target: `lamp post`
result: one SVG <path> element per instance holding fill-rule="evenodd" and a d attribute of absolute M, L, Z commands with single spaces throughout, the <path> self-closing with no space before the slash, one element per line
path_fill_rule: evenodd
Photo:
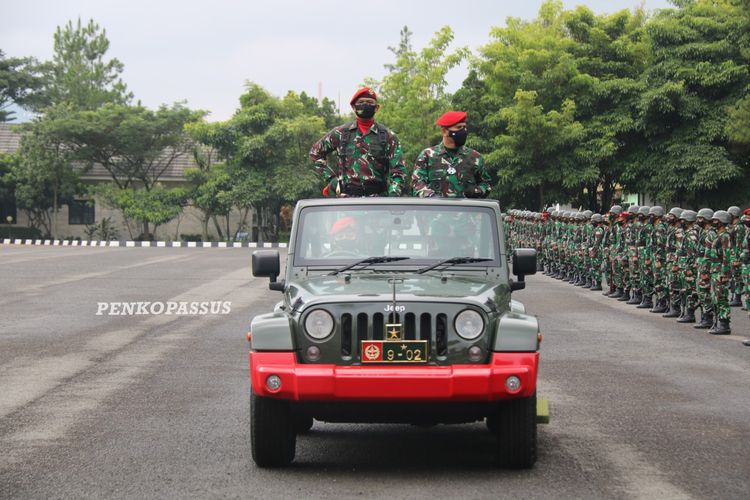
<path fill-rule="evenodd" d="M 8 237 L 10 240 L 11 236 L 11 229 L 12 229 L 10 225 L 12 224 L 13 218 L 10 214 L 6 218 L 7 224 L 9 225 L 8 230 Z"/>

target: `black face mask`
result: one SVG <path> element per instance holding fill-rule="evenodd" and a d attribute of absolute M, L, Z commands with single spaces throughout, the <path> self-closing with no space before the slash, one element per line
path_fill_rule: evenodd
<path fill-rule="evenodd" d="M 465 144 L 467 138 L 468 132 L 466 128 L 456 131 L 449 131 L 449 136 L 454 142 L 456 148 L 459 148 Z"/>
<path fill-rule="evenodd" d="M 376 105 L 372 104 L 356 104 L 355 109 L 357 116 L 363 119 L 370 119 L 374 116 L 376 109 Z"/>

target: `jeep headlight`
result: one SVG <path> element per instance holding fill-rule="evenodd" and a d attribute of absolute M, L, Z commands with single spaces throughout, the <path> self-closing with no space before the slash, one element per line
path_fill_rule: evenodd
<path fill-rule="evenodd" d="M 454 322 L 456 332 L 463 338 L 469 340 L 474 340 L 482 334 L 484 327 L 484 322 L 482 316 L 474 310 L 466 309 L 457 315 Z"/>
<path fill-rule="evenodd" d="M 332 315 L 328 312 L 322 309 L 318 309 L 309 313 L 306 318 L 304 323 L 305 331 L 314 339 L 321 340 L 329 336 L 333 332 L 334 326 L 334 321 Z"/>

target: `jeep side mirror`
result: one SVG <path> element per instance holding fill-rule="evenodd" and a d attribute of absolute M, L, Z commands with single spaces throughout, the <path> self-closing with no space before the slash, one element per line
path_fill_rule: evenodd
<path fill-rule="evenodd" d="M 525 288 L 525 276 L 535 274 L 537 266 L 536 261 L 537 254 L 535 249 L 527 248 L 520 248 L 515 250 L 514 251 L 512 257 L 512 273 L 518 277 L 518 281 L 511 282 L 511 291 L 523 289 Z"/>
<path fill-rule="evenodd" d="M 277 278 L 280 273 L 280 257 L 278 251 L 270 250 L 264 251 L 257 251 L 252 254 L 252 272 L 255 277 L 268 277 L 270 280 L 269 289 L 277 291 L 283 291 L 285 284 L 283 281 L 277 282 Z"/>

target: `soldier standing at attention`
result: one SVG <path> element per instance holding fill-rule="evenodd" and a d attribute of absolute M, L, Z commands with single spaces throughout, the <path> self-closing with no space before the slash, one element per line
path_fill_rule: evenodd
<path fill-rule="evenodd" d="M 737 307 L 742 305 L 741 301 L 742 289 L 741 267 L 739 259 L 741 250 L 741 244 L 745 234 L 745 228 L 740 221 L 742 214 L 741 209 L 737 206 L 730 206 L 727 210 L 731 217 L 731 222 L 727 229 L 732 241 L 732 251 L 731 274 L 730 290 L 731 296 L 729 303 L 730 307 Z"/>
<path fill-rule="evenodd" d="M 442 115 L 435 123 L 441 127 L 442 142 L 421 152 L 416 161 L 412 177 L 414 195 L 420 197 L 458 197 L 485 198 L 491 190 L 491 177 L 484 164 L 483 158 L 479 152 L 464 145 L 468 134 L 466 126 L 466 112 L 451 111 Z"/>
<path fill-rule="evenodd" d="M 698 211 L 697 218 L 697 222 L 703 228 L 699 231 L 697 268 L 698 274 L 697 291 L 698 301 L 702 311 L 700 323 L 694 326 L 694 328 L 705 329 L 713 327 L 714 318 L 714 306 L 711 295 L 711 262 L 709 251 L 716 237 L 716 232 L 713 227 L 711 221 L 714 212 L 709 208 L 703 208 Z"/>
<path fill-rule="evenodd" d="M 710 260 L 712 301 L 716 319 L 708 333 L 715 335 L 727 335 L 731 334 L 730 325 L 729 286 L 731 274 L 732 247 L 731 236 L 726 230 L 731 221 L 731 216 L 727 211 L 717 210 L 712 217 L 712 224 L 716 231 L 716 235 L 708 249 L 708 255 Z"/>
<path fill-rule="evenodd" d="M 336 127 L 313 145 L 310 151 L 310 158 L 317 174 L 328 182 L 322 193 L 326 196 L 344 197 L 349 196 L 400 196 L 406 179 L 406 170 L 399 141 L 395 134 L 382 125 L 373 121 L 378 108 L 376 92 L 366 87 L 357 91 L 351 99 L 350 104 L 356 115 L 356 121 Z M 331 152 L 336 152 L 338 159 L 337 170 L 332 170 L 327 163 L 327 157 Z"/>
<path fill-rule="evenodd" d="M 750 316 L 750 208 L 746 208 L 743 213 L 743 216 L 741 220 L 744 227 L 744 235 L 741 243 L 742 247 L 740 254 L 740 260 L 742 264 L 741 274 L 743 283 L 741 290 L 741 295 L 744 295 L 744 307 Z"/>

